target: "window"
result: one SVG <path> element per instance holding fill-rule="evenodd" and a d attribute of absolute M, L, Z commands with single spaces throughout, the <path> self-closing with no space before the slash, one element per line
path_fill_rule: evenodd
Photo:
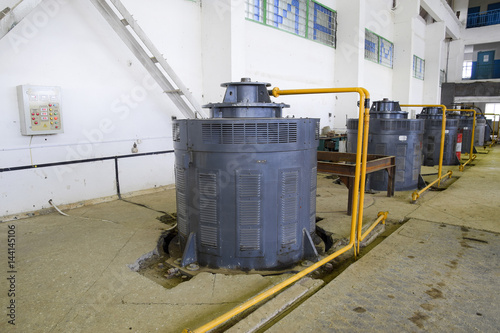
<path fill-rule="evenodd" d="M 336 12 L 332 11 L 325 7 L 319 4 L 314 1 L 309 1 L 309 11 L 308 38 L 314 40 L 315 40 L 327 45 L 336 46 Z"/>
<path fill-rule="evenodd" d="M 500 103 L 486 103 L 485 109 L 485 113 L 489 113 L 500 114 Z M 496 117 L 492 115 L 486 115 L 486 118 L 489 119 L 493 119 Z M 498 119 L 497 117 L 496 119 Z"/>
<path fill-rule="evenodd" d="M 313 0 L 246 0 L 246 18 L 290 33 L 334 47 L 336 47 L 336 34 L 337 16 L 336 12 L 328 8 Z"/>
<path fill-rule="evenodd" d="M 472 68 L 473 62 L 471 61 L 465 61 L 464 60 L 463 65 L 462 79 L 471 79 L 472 75 Z"/>
<path fill-rule="evenodd" d="M 425 60 L 422 59 L 417 56 L 414 55 L 413 58 L 413 77 L 423 80 L 424 79 L 425 65 Z"/>
<path fill-rule="evenodd" d="M 393 67 L 393 56 L 394 44 L 386 39 L 378 35 L 367 29 L 365 29 L 365 58 L 391 68 Z"/>

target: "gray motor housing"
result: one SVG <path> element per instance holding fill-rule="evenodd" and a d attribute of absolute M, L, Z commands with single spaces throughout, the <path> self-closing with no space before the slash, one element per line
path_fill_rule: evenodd
<path fill-rule="evenodd" d="M 484 137 L 484 141 L 485 143 L 492 140 L 491 136 L 492 134 L 493 124 L 493 120 L 489 119 L 486 120 L 487 123 L 485 129 Z"/>
<path fill-rule="evenodd" d="M 473 122 L 473 118 L 469 116 L 462 114 L 453 113 L 448 115 L 447 114 L 447 118 L 452 119 L 459 119 L 458 133 L 461 133 L 462 135 L 461 153 L 470 153 L 470 148 L 472 132 Z"/>
<path fill-rule="evenodd" d="M 428 107 L 430 108 L 424 108 L 421 113 L 417 115 L 417 119 L 425 119 L 425 129 L 423 137 L 423 165 L 428 166 L 439 165 L 442 126 L 442 109 L 440 108 Z M 456 156 L 456 149 L 459 120 L 457 119 L 446 119 L 446 125 L 444 146 L 443 159 L 443 165 L 457 165 L 459 162 Z"/>
<path fill-rule="evenodd" d="M 303 118 L 281 118 L 281 108 L 287 105 L 271 103 L 265 83 L 245 81 L 225 84 L 228 88 L 223 103 L 209 104 L 214 118 L 175 120 L 173 125 L 174 141 L 178 228 L 181 247 L 183 251 L 182 266 L 194 262 L 207 267 L 249 270 L 275 270 L 289 267 L 304 259 L 316 259 L 318 255 L 312 240 L 315 236 L 317 159 L 316 154 L 319 136 L 319 119 Z"/>
<path fill-rule="evenodd" d="M 368 145 L 368 154 L 395 156 L 396 160 L 395 191 L 415 190 L 418 186 L 418 180 L 421 168 L 422 145 L 424 128 L 424 120 L 412 119 L 407 119 L 407 112 L 401 110 L 398 102 L 385 100 L 374 102 L 370 110 L 370 115 Z M 369 174 L 368 177 L 367 189 L 371 189 L 379 191 L 387 191 L 388 179 L 387 171 L 383 170 Z M 354 154 L 356 150 L 358 127 L 358 119 L 347 119 L 347 151 Z"/>
<path fill-rule="evenodd" d="M 474 145 L 477 146 L 484 146 L 485 142 L 485 135 L 487 124 L 486 119 L 482 116 L 478 116 L 476 119 L 476 123 L 474 139 Z"/>

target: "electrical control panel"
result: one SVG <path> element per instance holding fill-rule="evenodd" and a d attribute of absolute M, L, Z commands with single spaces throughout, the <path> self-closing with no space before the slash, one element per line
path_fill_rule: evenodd
<path fill-rule="evenodd" d="M 56 86 L 45 86 L 21 85 L 17 87 L 18 100 L 20 116 L 21 132 L 22 135 L 41 135 L 63 133 L 61 99 L 61 88 Z"/>

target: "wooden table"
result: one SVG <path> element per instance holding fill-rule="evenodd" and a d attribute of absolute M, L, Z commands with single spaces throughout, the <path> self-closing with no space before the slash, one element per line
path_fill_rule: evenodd
<path fill-rule="evenodd" d="M 355 166 L 356 154 L 352 153 L 326 152 L 319 151 L 317 153 L 317 164 L 318 172 L 333 174 L 338 175 L 342 182 L 349 188 L 347 214 L 352 215 L 352 204 L 354 189 Z M 390 197 L 394 196 L 395 182 L 395 172 L 396 168 L 395 163 L 395 157 L 393 156 L 367 154 L 367 159 L 366 174 L 382 170 L 386 170 L 388 174 L 388 179 L 387 196 Z"/>

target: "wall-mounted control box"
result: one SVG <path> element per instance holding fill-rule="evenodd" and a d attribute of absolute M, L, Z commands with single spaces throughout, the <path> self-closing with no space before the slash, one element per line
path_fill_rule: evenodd
<path fill-rule="evenodd" d="M 21 85 L 17 87 L 18 102 L 20 115 L 21 135 L 41 135 L 63 133 L 61 103 L 61 88 L 56 86 L 45 86 Z"/>

